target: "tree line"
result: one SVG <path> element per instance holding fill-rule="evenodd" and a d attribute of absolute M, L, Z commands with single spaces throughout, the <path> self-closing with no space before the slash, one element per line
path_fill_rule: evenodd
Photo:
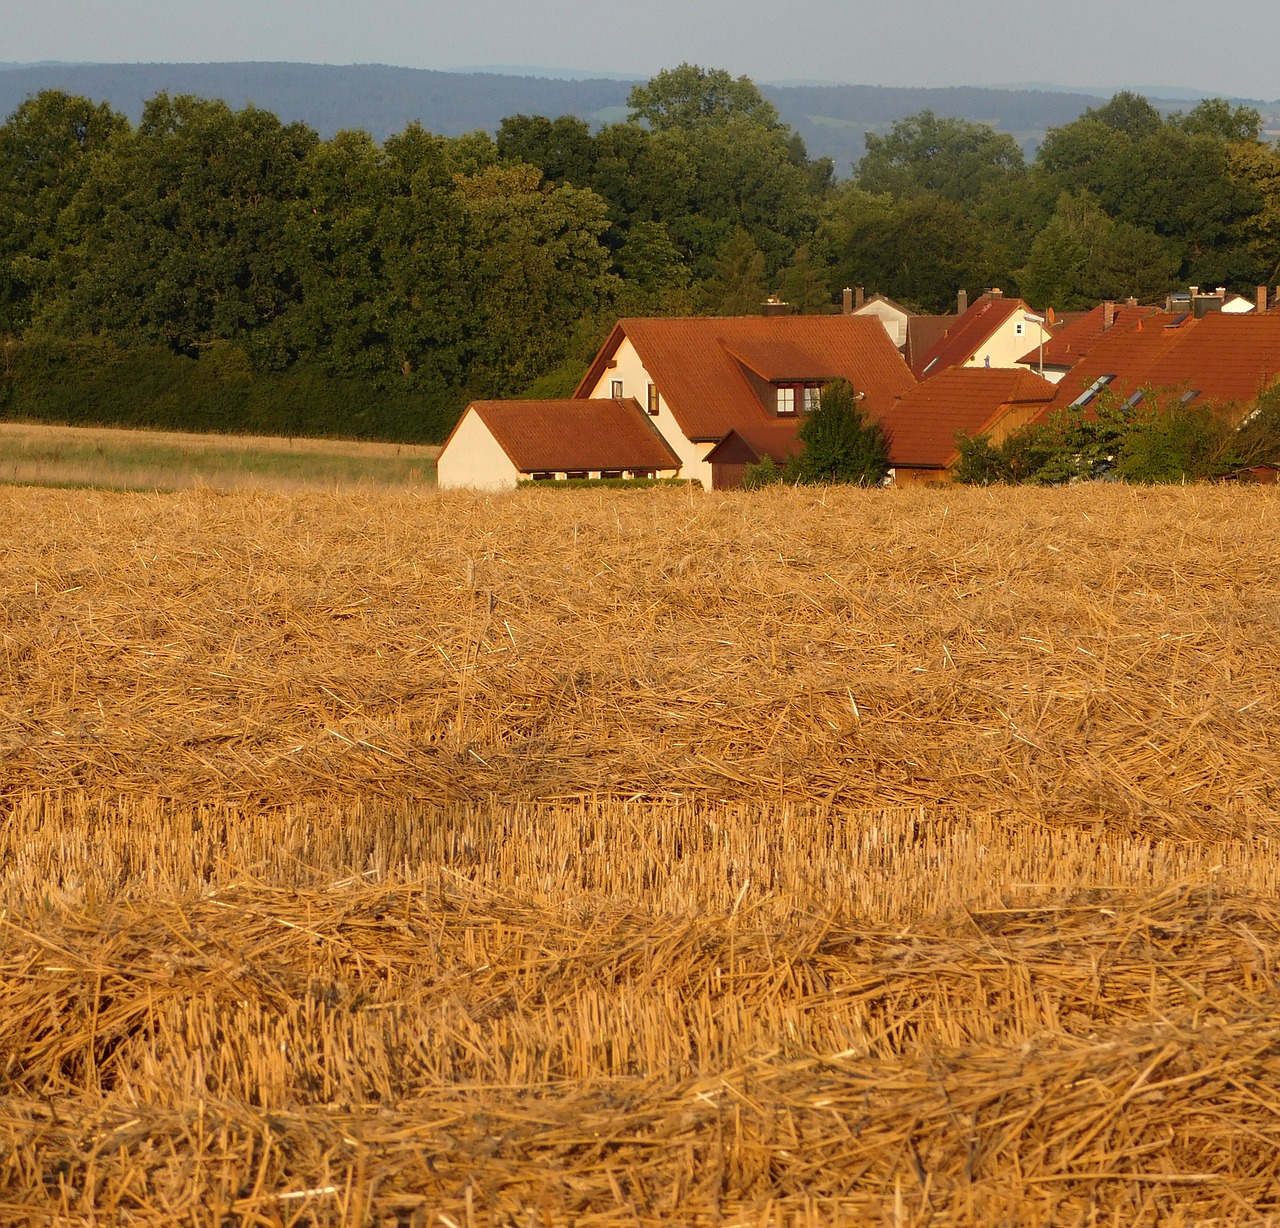
<path fill-rule="evenodd" d="M 414 125 L 380 143 L 355 130 L 326 139 L 262 110 L 161 93 L 148 102 L 136 127 L 106 105 L 52 91 L 28 99 L 0 128 L 0 413 L 68 419 L 412 439 L 441 438 L 469 398 L 567 393 L 617 315 L 752 312 L 772 292 L 802 312 L 830 311 L 844 285 L 865 285 L 922 312 L 948 309 L 958 289 L 999 285 L 1040 305 L 1070 308 L 1131 294 L 1149 302 L 1188 282 L 1245 289 L 1280 279 L 1280 151 L 1262 139 L 1259 114 L 1215 99 L 1165 119 L 1145 99 L 1124 93 L 1050 134 L 1031 163 L 1007 133 L 923 111 L 868 139 L 868 150 L 847 181 L 807 149 L 749 79 L 685 64 L 631 90 L 629 119 L 595 130 L 574 117 L 510 116 L 497 131 L 446 139 Z"/>

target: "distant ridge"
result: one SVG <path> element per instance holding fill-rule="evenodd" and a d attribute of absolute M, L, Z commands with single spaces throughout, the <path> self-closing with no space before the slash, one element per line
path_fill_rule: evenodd
<path fill-rule="evenodd" d="M 475 130 L 495 131 L 503 118 L 514 114 L 575 115 L 596 125 L 625 119 L 627 95 L 635 78 L 601 77 L 520 76 L 494 72 L 449 72 L 378 65 L 339 66 L 289 63 L 248 62 L 240 63 L 74 64 L 0 65 L 0 115 L 8 116 L 29 96 L 45 89 L 59 89 L 107 102 L 137 122 L 145 101 L 163 90 L 223 99 L 236 109 L 252 103 L 287 121 L 304 121 L 326 137 L 343 128 L 364 129 L 381 141 L 417 119 L 429 130 L 451 137 Z M 853 85 L 761 85 L 784 119 L 803 136 L 812 156 L 831 156 L 843 178 L 864 152 L 866 131 L 885 132 L 898 119 L 928 108 L 941 115 L 990 124 L 1013 135 L 1029 151 L 1049 128 L 1070 122 L 1100 99 L 1092 93 L 974 87 L 918 88 Z M 530 68 L 530 74 L 562 71 Z M 1174 103 L 1157 103 L 1164 109 L 1175 109 Z"/>

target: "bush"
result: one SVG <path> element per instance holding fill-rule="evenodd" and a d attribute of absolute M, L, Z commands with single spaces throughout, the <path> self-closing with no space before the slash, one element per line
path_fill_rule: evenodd
<path fill-rule="evenodd" d="M 5 418 L 73 425 L 118 426 L 183 431 L 342 438 L 434 443 L 445 438 L 466 398 L 460 391 L 425 393 L 412 387 L 380 393 L 359 381 L 332 376 L 315 363 L 300 363 L 281 371 L 254 372 L 247 356 L 237 347 L 221 342 L 193 360 L 158 347 L 125 348 L 98 338 L 72 342 L 42 338 L 26 342 L 6 366 L 0 382 L 0 412 Z"/>
<path fill-rule="evenodd" d="M 1015 483 L 1054 484 L 1107 477 L 1137 483 L 1170 483 L 1211 480 L 1253 465 L 1280 460 L 1280 385 L 1262 394 L 1254 408 L 1237 428 L 1215 404 L 1183 404 L 1178 391 L 1146 389 L 1135 405 L 1104 393 L 1089 407 L 1071 407 L 1054 415 L 1048 423 L 1017 429 L 998 445 L 986 437 L 957 437 L 959 457 L 954 480 L 969 484 Z"/>
<path fill-rule="evenodd" d="M 803 484 L 833 483 L 872 486 L 881 484 L 889 469 L 889 442 L 880 425 L 864 417 L 854 390 L 846 381 L 836 380 L 824 389 L 818 407 L 806 416 L 797 433 L 804 449 L 789 460 L 785 468 L 785 480 Z"/>

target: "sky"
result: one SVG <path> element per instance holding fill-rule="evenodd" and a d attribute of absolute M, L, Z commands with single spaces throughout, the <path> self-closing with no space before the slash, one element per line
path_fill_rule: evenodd
<path fill-rule="evenodd" d="M 859 84 L 926 86 L 1043 83 L 1108 89 L 1183 86 L 1213 94 L 1280 99 L 1280 4 L 1275 0 L 1236 0 L 1227 7 L 1199 0 L 1073 0 L 1071 4 L 998 0 L 587 0 L 389 0 L 367 5 L 334 0 L 5 0 L 0 29 L 0 62 L 283 61 L 342 64 L 375 63 L 437 69 L 500 65 L 532 65 L 645 76 L 687 60 L 765 81 L 807 80 Z"/>

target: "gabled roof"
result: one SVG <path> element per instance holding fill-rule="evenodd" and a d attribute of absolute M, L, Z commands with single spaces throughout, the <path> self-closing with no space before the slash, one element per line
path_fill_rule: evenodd
<path fill-rule="evenodd" d="M 914 315 L 909 317 L 907 324 L 907 341 L 905 357 L 909 367 L 915 372 L 922 366 L 924 357 L 937 345 L 947 332 L 960 319 L 955 314 L 948 315 Z"/>
<path fill-rule="evenodd" d="M 1280 375 L 1280 316 L 1213 312 L 1197 320 L 1194 316 L 1154 316 L 1143 322 L 1143 329 L 1105 335 L 1057 386 L 1057 397 L 1038 420 L 1072 403 L 1102 378 L 1109 376 L 1108 391 L 1124 399 L 1145 387 L 1196 390 L 1198 402 L 1227 406 L 1248 404 Z"/>
<path fill-rule="evenodd" d="M 766 383 L 847 378 L 872 413 L 886 412 L 896 397 L 916 382 L 883 326 L 874 316 L 839 316 L 626 319 L 619 321 L 580 384 L 576 396 L 585 396 L 596 387 L 623 341 L 629 339 L 684 435 L 691 440 L 720 440 L 731 430 L 743 431 L 777 421 L 771 405 L 767 409 L 751 379 Z"/>
<path fill-rule="evenodd" d="M 681 463 L 633 397 L 621 401 L 602 399 L 506 401 L 475 401 L 467 408 L 475 412 L 520 472 L 545 472 L 611 469 L 677 469 Z"/>
<path fill-rule="evenodd" d="M 734 448 L 735 440 L 747 445 L 757 461 L 768 455 L 779 464 L 783 463 L 791 456 L 801 451 L 803 446 L 798 437 L 799 421 L 784 418 L 766 422 L 748 424 L 730 431 L 707 455 L 705 459 L 713 463 L 726 457 Z"/>
<path fill-rule="evenodd" d="M 1014 314 L 1028 311 L 1026 304 L 1019 298 L 983 297 L 973 304 L 965 314 L 957 318 L 929 351 L 924 354 L 914 372 L 918 378 L 926 378 L 950 367 L 962 365 L 973 359 L 986 341 Z"/>
<path fill-rule="evenodd" d="M 1145 321 L 1162 314 L 1159 308 L 1122 304 L 1114 306 L 1114 321 L 1110 328 L 1104 328 L 1106 308 L 1100 305 L 1066 323 L 1055 331 L 1043 348 L 1043 362 L 1046 367 L 1069 368 L 1075 365 L 1103 336 L 1136 328 L 1140 321 Z M 1041 361 L 1041 350 L 1038 346 L 1019 359 L 1019 363 L 1037 369 Z"/>
<path fill-rule="evenodd" d="M 889 435 L 891 464 L 903 468 L 945 468 L 957 452 L 955 437 L 959 431 L 973 436 L 987 431 L 1013 406 L 1046 405 L 1054 399 L 1056 387 L 1036 374 L 1016 368 L 976 368 L 952 367 L 921 383 L 903 395 L 881 423 Z"/>
<path fill-rule="evenodd" d="M 887 307 L 894 313 L 910 318 L 913 314 L 910 310 L 883 294 L 877 293 L 865 299 L 862 307 L 856 309 L 852 314 L 856 315 L 863 314 L 876 314 L 868 310 L 876 305 L 882 305 Z"/>

